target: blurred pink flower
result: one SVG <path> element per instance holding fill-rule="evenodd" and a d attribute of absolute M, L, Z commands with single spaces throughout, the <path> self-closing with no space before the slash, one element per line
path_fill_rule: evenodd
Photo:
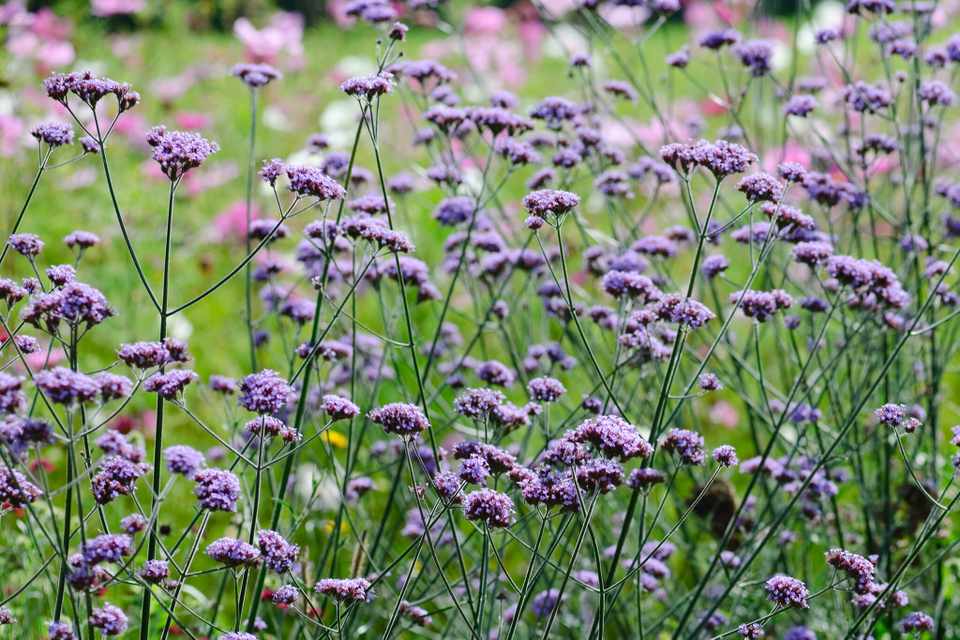
<path fill-rule="evenodd" d="M 541 0 L 540 5 L 544 9 L 546 16 L 552 19 L 556 19 L 561 17 L 568 13 L 577 7 L 578 3 L 574 0 Z"/>
<path fill-rule="evenodd" d="M 175 115 L 174 119 L 178 128 L 182 129 L 195 130 L 202 129 L 210 125 L 211 117 L 206 114 L 195 112 L 182 112 Z"/>
<path fill-rule="evenodd" d="M 7 48 L 10 53 L 17 57 L 34 60 L 40 75 L 48 74 L 50 70 L 68 65 L 75 59 L 75 52 L 72 44 L 66 41 L 46 40 L 34 33 L 28 32 L 21 32 L 13 35 L 7 40 Z"/>
<path fill-rule="evenodd" d="M 235 163 L 227 162 L 205 166 L 203 171 L 190 172 L 183 177 L 182 186 L 187 196 L 195 196 L 205 191 L 222 186 L 239 175 L 239 171 Z"/>
<path fill-rule="evenodd" d="M 878 158 L 871 163 L 867 172 L 870 177 L 887 174 L 899 169 L 900 165 L 896 155 L 886 155 Z"/>
<path fill-rule="evenodd" d="M 41 9 L 33 14 L 30 26 L 31 31 L 40 37 L 46 39 L 65 39 L 70 36 L 72 29 L 72 24 L 68 19 L 59 17 L 51 9 Z"/>
<path fill-rule="evenodd" d="M 337 26 L 344 27 L 350 26 L 355 21 L 346 14 L 348 0 L 329 0 L 325 5 L 327 13 Z"/>
<path fill-rule="evenodd" d="M 116 122 L 113 133 L 124 137 L 134 144 L 145 145 L 145 136 L 149 128 L 145 118 L 137 112 L 133 111 L 128 111 L 120 118 Z"/>
<path fill-rule="evenodd" d="M 240 200 L 231 204 L 214 218 L 213 225 L 218 239 L 222 240 L 239 241 L 244 239 L 246 235 L 246 206 L 244 201 Z M 258 206 L 254 203 L 251 209 L 251 219 L 259 219 L 262 215 Z"/>
<path fill-rule="evenodd" d="M 650 17 L 650 11 L 644 8 L 639 9 L 631 6 L 616 6 L 608 4 L 602 4 L 599 10 L 601 16 L 614 27 L 618 29 L 633 29 L 638 28 L 644 24 Z"/>
<path fill-rule="evenodd" d="M 733 405 L 726 401 L 721 400 L 713 404 L 709 412 L 709 416 L 711 421 L 716 424 L 728 428 L 733 428 L 737 426 L 739 419 L 739 413 Z"/>
<path fill-rule="evenodd" d="M 53 69 L 68 65 L 75 59 L 75 51 L 68 39 L 72 28 L 70 22 L 57 16 L 47 8 L 33 14 L 22 9 L 22 4 L 18 3 L 11 8 L 5 8 L 2 15 L 3 21 L 10 28 L 6 43 L 7 50 L 16 57 L 34 61 L 38 74 L 45 75 Z"/>
<path fill-rule="evenodd" d="M 524 50 L 525 57 L 531 60 L 536 60 L 540 58 L 542 51 L 542 46 L 547 34 L 546 27 L 538 20 L 527 19 L 522 21 L 518 28 L 519 37 Z"/>
<path fill-rule="evenodd" d="M 166 104 L 170 104 L 185 93 L 194 83 L 193 77 L 186 73 L 178 76 L 158 79 L 151 84 L 152 93 L 157 99 Z"/>
<path fill-rule="evenodd" d="M 0 115 L 0 155 L 5 156 L 11 156 L 17 154 L 20 150 L 20 143 L 26 130 L 24 123 L 20 118 L 12 115 Z"/>
<path fill-rule="evenodd" d="M 0 24 L 9 25 L 19 22 L 26 16 L 30 15 L 26 8 L 25 0 L 11 0 L 0 6 Z"/>
<path fill-rule="evenodd" d="M 526 79 L 525 67 L 517 61 L 539 55 L 542 26 L 538 23 L 518 22 L 515 15 L 494 7 L 472 8 L 466 16 L 464 43 L 464 50 L 472 68 L 477 72 L 494 78 L 497 85 L 513 87 L 521 85 Z M 433 44 L 434 49 L 452 53 L 449 43 Z M 520 35 L 519 43 L 515 38 L 509 37 L 508 30 L 515 25 Z M 438 53 L 434 57 L 442 57 Z M 525 40 L 525 33 L 529 41 Z"/>
<path fill-rule="evenodd" d="M 797 163 L 805 167 L 810 167 L 811 163 L 811 157 L 807 149 L 801 145 L 793 141 L 788 141 L 782 152 L 773 152 L 764 154 L 762 164 L 764 170 L 770 173 L 775 173 L 779 163 L 784 162 L 790 162 Z"/>
<path fill-rule="evenodd" d="M 949 166 L 960 166 L 960 123 L 956 123 L 946 129 L 944 133 L 943 142 L 940 146 L 940 150 L 939 157 Z"/>
<path fill-rule="evenodd" d="M 464 29 L 468 35 L 498 35 L 507 27 L 507 16 L 503 10 L 495 7 L 476 7 L 467 11 L 464 20 Z"/>
<path fill-rule="evenodd" d="M 259 30 L 246 18 L 240 18 L 234 24 L 234 33 L 245 47 L 245 55 L 251 62 L 280 64 L 280 54 L 284 53 L 289 57 L 283 61 L 288 68 L 299 68 L 303 63 L 303 18 L 298 14 L 280 11 L 274 14 L 266 26 Z"/>
<path fill-rule="evenodd" d="M 128 15 L 137 13 L 146 9 L 146 4 L 145 0 L 91 0 L 91 11 L 93 15 L 104 17 L 119 15 Z"/>
<path fill-rule="evenodd" d="M 36 372 L 44 368 L 45 363 L 48 367 L 52 367 L 65 360 L 65 353 L 62 348 L 57 347 L 50 351 L 48 360 L 47 348 L 42 348 L 30 354 L 25 354 L 24 359 L 32 372 Z M 15 368 L 19 371 L 24 371 L 23 364 L 18 358 L 15 362 Z"/>

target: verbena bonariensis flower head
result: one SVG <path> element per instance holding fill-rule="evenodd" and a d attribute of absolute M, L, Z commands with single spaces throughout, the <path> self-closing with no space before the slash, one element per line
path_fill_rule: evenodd
<path fill-rule="evenodd" d="M 299 596 L 299 591 L 292 585 L 283 585 L 272 594 L 271 599 L 274 605 L 285 606 L 289 606 L 293 604 Z"/>
<path fill-rule="evenodd" d="M 234 66 L 231 71 L 232 75 L 238 78 L 245 84 L 252 89 L 260 88 L 268 84 L 272 81 L 282 77 L 281 72 L 272 66 L 267 64 L 259 63 L 242 63 Z"/>
<path fill-rule="evenodd" d="M 341 83 L 340 88 L 345 94 L 355 97 L 371 100 L 375 97 L 383 95 L 390 92 L 393 86 L 393 77 L 391 73 L 382 72 L 374 75 L 353 77 L 348 79 Z"/>
<path fill-rule="evenodd" d="M 99 395 L 100 387 L 92 377 L 61 367 L 42 371 L 35 376 L 34 381 L 36 385 L 51 402 L 71 406 L 92 401 Z"/>
<path fill-rule="evenodd" d="M 56 621 L 49 623 L 47 630 L 49 640 L 75 640 L 76 636 L 70 623 L 59 621 Z"/>
<path fill-rule="evenodd" d="M 270 530 L 260 530 L 257 535 L 257 543 L 264 562 L 271 570 L 279 574 L 285 573 L 291 569 L 296 561 L 300 549 L 298 545 L 290 543 L 277 532 Z"/>
<path fill-rule="evenodd" d="M 148 469 L 147 465 L 120 455 L 110 455 L 100 461 L 98 472 L 91 479 L 91 486 L 94 497 L 98 504 L 107 504 L 122 495 L 128 495 L 134 491 L 136 481 L 146 473 Z"/>
<path fill-rule="evenodd" d="M 469 520 L 480 522 L 491 528 L 503 528 L 508 527 L 513 523 L 515 511 L 513 501 L 505 494 L 489 489 L 482 489 L 465 495 L 464 506 L 465 517 Z"/>
<path fill-rule="evenodd" d="M 146 138 L 148 144 L 153 148 L 152 159 L 159 164 L 162 171 L 171 181 L 177 181 L 190 170 L 198 167 L 211 155 L 220 150 L 218 144 L 210 141 L 195 133 L 178 131 L 168 131 L 163 125 L 151 129 Z"/>
<path fill-rule="evenodd" d="M 129 535 L 103 534 L 87 541 L 81 552 L 85 562 L 91 565 L 95 565 L 103 562 L 116 563 L 133 553 L 133 542 Z"/>
<path fill-rule="evenodd" d="M 531 399 L 538 402 L 549 403 L 555 402 L 566 393 L 566 389 L 560 381 L 554 378 L 548 377 L 539 377 L 530 380 L 528 384 L 528 392 Z"/>
<path fill-rule="evenodd" d="M 72 127 L 59 123 L 45 123 L 36 126 L 31 131 L 31 135 L 40 142 L 44 143 L 53 148 L 70 144 L 73 140 L 74 134 Z"/>
<path fill-rule="evenodd" d="M 926 631 L 933 631 L 936 625 L 934 619 L 929 615 L 921 611 L 914 611 L 901 620 L 899 624 L 900 629 L 905 633 L 912 633 L 919 634 Z"/>
<path fill-rule="evenodd" d="M 666 145 L 660 149 L 660 155 L 664 162 L 672 167 L 681 175 L 686 175 L 693 169 L 699 167 L 706 169 L 718 179 L 722 179 L 730 175 L 744 172 L 750 164 L 756 162 L 756 156 L 740 145 L 722 139 L 712 143 L 704 140 L 692 144 L 674 143 Z"/>
<path fill-rule="evenodd" d="M 165 449 L 163 454 L 168 470 L 172 473 L 183 475 L 188 478 L 192 478 L 197 471 L 204 466 L 205 460 L 203 454 L 189 446 L 183 445 L 175 445 Z"/>
<path fill-rule="evenodd" d="M 313 588 L 319 593 L 335 599 L 341 602 L 368 602 L 372 599 L 373 595 L 370 582 L 363 578 L 340 579 L 328 578 L 319 580 Z"/>
<path fill-rule="evenodd" d="M 201 507 L 213 511 L 227 511 L 231 512 L 236 510 L 236 504 L 240 494 L 240 482 L 236 475 L 229 471 L 218 469 L 202 469 L 195 472 L 193 478 L 196 484 L 194 492 Z"/>
<path fill-rule="evenodd" d="M 279 374 L 272 370 L 266 369 L 257 373 L 246 376 L 240 383 L 240 395 L 238 399 L 239 405 L 249 411 L 261 414 L 273 414 L 278 413 L 286 407 L 293 393 L 293 388 Z"/>
<path fill-rule="evenodd" d="M 5 465 L 0 470 L 0 501 L 18 508 L 25 507 L 43 495 L 43 491 L 31 482 L 20 472 Z"/>
<path fill-rule="evenodd" d="M 531 215 L 546 219 L 550 215 L 558 217 L 572 210 L 580 204 L 580 197 L 571 192 L 556 190 L 541 190 L 529 193 L 523 199 L 523 205 Z"/>
<path fill-rule="evenodd" d="M 623 468 L 617 461 L 601 458 L 591 458 L 576 467 L 576 476 L 579 486 L 588 491 L 596 491 L 600 493 L 607 493 L 613 490 L 622 483 L 624 476 Z"/>
<path fill-rule="evenodd" d="M 489 466 L 484 458 L 479 456 L 473 456 L 463 460 L 458 475 L 459 479 L 466 483 L 480 485 L 485 485 L 487 479 L 490 475 L 490 471 Z"/>
<path fill-rule="evenodd" d="M 576 429 L 564 435 L 564 439 L 576 443 L 588 443 L 594 446 L 605 456 L 622 460 L 627 460 L 639 457 L 643 458 L 650 456 L 653 452 L 653 447 L 640 435 L 635 426 L 618 416 L 612 415 L 601 415 L 585 420 Z"/>
<path fill-rule="evenodd" d="M 31 258 L 36 257 L 42 251 L 44 244 L 42 240 L 37 235 L 28 233 L 11 234 L 7 240 L 7 244 L 18 253 L 26 257 Z"/>
<path fill-rule="evenodd" d="M 671 429 L 661 442 L 661 447 L 666 451 L 675 454 L 681 463 L 691 465 L 700 465 L 705 461 L 704 440 L 700 434 L 689 430 L 681 429 Z"/>
<path fill-rule="evenodd" d="M 723 30 L 709 32 L 702 37 L 699 42 L 700 46 L 709 49 L 716 50 L 733 45 L 740 41 L 740 35 L 735 29 L 725 29 Z"/>
<path fill-rule="evenodd" d="M 742 43 L 736 46 L 735 52 L 740 59 L 742 65 L 747 68 L 753 77 L 760 77 L 768 74 L 771 70 L 771 62 L 773 55 L 773 49 L 771 44 L 765 41 L 759 40 L 755 40 Z"/>
<path fill-rule="evenodd" d="M 89 620 L 92 627 L 96 629 L 105 636 L 115 636 L 120 635 L 126 631 L 128 624 L 128 619 L 124 612 L 119 608 L 109 603 L 105 603 L 102 607 L 92 609 Z"/>
<path fill-rule="evenodd" d="M 500 405 L 506 400 L 505 396 L 501 391 L 485 388 L 472 388 L 466 390 L 454 399 L 454 408 L 459 414 L 472 419 L 483 419 L 487 417 Z"/>
<path fill-rule="evenodd" d="M 76 231 L 72 231 L 63 238 L 63 242 L 68 248 L 83 251 L 100 244 L 100 236 L 90 231 L 85 231 L 81 229 L 77 229 Z"/>
<path fill-rule="evenodd" d="M 736 449 L 730 445 L 722 445 L 712 451 L 712 457 L 717 464 L 723 467 L 730 467 L 738 465 L 738 459 Z"/>
<path fill-rule="evenodd" d="M 372 422 L 381 426 L 385 432 L 403 436 L 413 436 L 429 428 L 430 424 L 420 408 L 416 405 L 405 403 L 391 403 L 372 410 L 368 413 L 368 417 Z"/>
<path fill-rule="evenodd" d="M 749 290 L 734 292 L 730 297 L 731 303 L 738 303 L 742 312 L 748 317 L 753 318 L 760 322 L 764 322 L 770 318 L 778 311 L 789 308 L 793 305 L 793 298 L 783 290 L 776 289 L 771 291 L 757 291 Z"/>
<path fill-rule="evenodd" d="M 151 584 L 159 584 L 169 577 L 169 569 L 167 561 L 163 560 L 147 560 L 138 572 L 138 574 L 142 579 Z"/>
<path fill-rule="evenodd" d="M 163 398 L 169 400 L 174 400 L 181 396 L 186 387 L 200 377 L 194 372 L 186 369 L 175 369 L 163 373 L 159 372 L 155 373 L 145 380 L 143 384 L 144 390 L 156 393 Z"/>
<path fill-rule="evenodd" d="M 327 175 L 320 169 L 313 167 L 295 165 L 286 167 L 285 171 L 288 179 L 290 190 L 300 196 L 309 197 L 314 197 L 322 201 L 342 199 L 346 193 L 344 188 L 335 180 Z M 272 171 L 264 173 L 264 177 L 272 177 Z"/>
<path fill-rule="evenodd" d="M 255 547 L 243 541 L 230 537 L 223 537 L 207 546 L 205 552 L 212 559 L 228 566 L 255 565 L 260 562 L 261 552 Z"/>
<path fill-rule="evenodd" d="M 137 105 L 140 100 L 139 94 L 131 89 L 129 85 L 115 81 L 111 79 L 97 76 L 90 71 L 66 73 L 54 73 L 43 81 L 43 85 L 48 97 L 67 106 L 68 95 L 72 93 L 93 109 L 103 97 L 113 94 L 116 98 L 120 112 L 126 111 Z"/>
<path fill-rule="evenodd" d="M 783 194 L 783 186 L 777 179 L 766 173 L 761 173 L 763 172 L 749 175 L 741 179 L 737 186 L 738 190 L 745 194 L 746 198 L 752 202 L 761 202 L 765 201 L 774 202 L 780 200 Z"/>
<path fill-rule="evenodd" d="M 546 617 L 560 604 L 561 596 L 559 589 L 553 588 L 536 594 L 531 602 L 531 610 L 536 618 L 541 619 Z"/>
<path fill-rule="evenodd" d="M 661 320 L 682 325 L 691 329 L 700 328 L 715 317 L 714 313 L 701 303 L 691 298 L 686 298 L 676 294 L 667 294 L 654 303 L 652 310 L 656 317 Z"/>
<path fill-rule="evenodd" d="M 779 574 L 768 579 L 764 585 L 770 601 L 781 607 L 791 607 L 808 608 L 809 591 L 803 582 L 790 576 Z"/>
<path fill-rule="evenodd" d="M 15 413 L 25 406 L 26 401 L 26 397 L 21 388 L 23 379 L 6 373 L 0 372 L 0 412 L 5 413 Z"/>
<path fill-rule="evenodd" d="M 139 342 L 121 345 L 117 353 L 118 358 L 129 366 L 142 369 L 157 367 L 170 362 L 170 355 L 165 345 L 161 342 Z"/>

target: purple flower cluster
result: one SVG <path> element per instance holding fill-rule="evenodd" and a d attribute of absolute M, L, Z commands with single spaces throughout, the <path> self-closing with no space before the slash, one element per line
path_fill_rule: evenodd
<path fill-rule="evenodd" d="M 205 552 L 212 559 L 228 566 L 234 567 L 244 565 L 249 566 L 259 564 L 261 557 L 261 552 L 255 547 L 243 541 L 229 537 L 223 537 L 207 546 Z"/>
<path fill-rule="evenodd" d="M 238 478 L 229 471 L 217 469 L 202 469 L 194 473 L 193 478 L 196 484 L 194 492 L 201 507 L 213 511 L 227 511 L 231 512 L 236 510 L 236 504 L 240 494 L 240 483 Z"/>
<path fill-rule="evenodd" d="M 662 440 L 661 447 L 666 451 L 675 454 L 681 463 L 691 465 L 700 465 L 705 461 L 704 440 L 701 435 L 692 431 L 683 429 L 671 429 Z"/>
<path fill-rule="evenodd" d="M 278 374 L 274 371 L 266 369 L 257 373 L 246 376 L 240 383 L 240 395 L 237 401 L 241 407 L 255 413 L 264 414 L 277 414 L 286 407 L 293 393 L 292 387 Z"/>
<path fill-rule="evenodd" d="M 257 63 L 243 63 L 235 65 L 231 71 L 232 75 L 238 78 L 249 87 L 253 89 L 265 86 L 274 80 L 283 77 L 279 70 L 267 64 Z"/>
<path fill-rule="evenodd" d="M 277 532 L 270 530 L 260 530 L 257 535 L 257 543 L 264 562 L 268 568 L 277 573 L 281 574 L 291 569 L 296 561 L 300 546 L 290 543 Z"/>
<path fill-rule="evenodd" d="M 513 523 L 515 511 L 513 501 L 505 494 L 489 489 L 482 489 L 465 495 L 464 512 L 467 519 L 479 522 L 491 528 L 503 528 L 508 527 Z"/>
<path fill-rule="evenodd" d="M 339 579 L 328 578 L 319 580 L 313 588 L 319 593 L 335 599 L 342 602 L 367 602 L 372 598 L 371 583 L 363 578 Z"/>
<path fill-rule="evenodd" d="M 169 131 L 163 126 L 152 128 L 146 139 L 148 144 L 153 148 L 152 159 L 159 164 L 162 172 L 172 181 L 177 181 L 188 171 L 199 166 L 211 155 L 219 151 L 219 146 L 196 133 L 176 131 Z"/>
<path fill-rule="evenodd" d="M 403 436 L 412 436 L 424 431 L 430 427 L 430 423 L 418 406 L 405 403 L 393 403 L 371 410 L 368 414 L 369 419 L 383 428 L 385 432 Z"/>

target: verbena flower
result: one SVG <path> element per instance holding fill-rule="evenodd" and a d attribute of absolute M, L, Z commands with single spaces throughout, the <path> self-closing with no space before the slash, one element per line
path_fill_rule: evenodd
<path fill-rule="evenodd" d="M 481 490 L 466 494 L 464 502 L 464 511 L 467 519 L 481 522 L 492 528 L 501 528 L 508 527 L 513 523 L 514 515 L 514 506 L 512 501 L 507 495 L 488 489 Z"/>
<path fill-rule="evenodd" d="M 430 424 L 419 407 L 415 405 L 404 403 L 393 403 L 371 410 L 368 414 L 369 419 L 383 428 L 388 433 L 404 436 L 415 435 L 429 428 Z"/>
<path fill-rule="evenodd" d="M 169 400 L 173 400 L 180 396 L 188 385 L 200 378 L 195 372 L 184 369 L 175 369 L 162 373 L 155 373 L 145 380 L 143 384 L 144 390 L 156 393 L 163 398 Z"/>
<path fill-rule="evenodd" d="M 280 412 L 290 400 L 293 390 L 287 382 L 274 371 L 267 369 L 247 376 L 240 382 L 240 395 L 238 399 L 239 405 L 251 412 L 263 414 L 274 414 Z"/>
<path fill-rule="evenodd" d="M 215 541 L 206 547 L 205 553 L 214 560 L 231 567 L 245 565 L 249 566 L 259 564 L 261 557 L 261 552 L 255 547 L 243 541 L 229 537 L 224 537 Z"/>
<path fill-rule="evenodd" d="M 235 76 L 251 88 L 259 88 L 265 86 L 274 80 L 283 77 L 279 70 L 267 64 L 257 63 L 244 63 L 235 65 L 231 71 L 231 75 Z"/>
<path fill-rule="evenodd" d="M 689 430 L 681 429 L 671 429 L 663 439 L 661 445 L 665 451 L 675 454 L 682 463 L 692 465 L 698 465 L 703 463 L 705 458 L 704 441 L 701 435 Z"/>
<path fill-rule="evenodd" d="M 92 401 L 100 394 L 100 387 L 92 377 L 61 367 L 42 371 L 34 377 L 35 384 L 51 402 L 71 406 Z"/>
<path fill-rule="evenodd" d="M 809 597 L 809 592 L 805 584 L 801 581 L 795 578 L 781 574 L 773 576 L 766 581 L 764 585 L 768 595 L 768 599 L 779 607 L 793 607 L 808 608 L 807 598 Z"/>
<path fill-rule="evenodd" d="M 279 574 L 289 571 L 296 561 L 299 550 L 299 546 L 288 542 L 277 532 L 270 530 L 260 530 L 257 534 L 257 543 L 264 562 L 271 570 Z"/>
<path fill-rule="evenodd" d="M 171 473 L 180 474 L 188 478 L 192 478 L 197 471 L 202 468 L 205 462 L 203 454 L 196 450 L 186 445 L 176 445 L 167 448 L 162 452 L 168 469 Z"/>
<path fill-rule="evenodd" d="M 342 602 L 369 602 L 372 598 L 371 583 L 364 578 L 340 579 L 326 578 L 320 580 L 315 584 L 314 589 L 319 593 L 333 598 Z"/>
<path fill-rule="evenodd" d="M 153 148 L 152 159 L 159 164 L 162 172 L 172 181 L 177 181 L 188 171 L 199 166 L 211 155 L 219 151 L 219 146 L 196 133 L 176 131 L 169 131 L 164 127 L 160 126 L 152 129 L 147 136 L 147 143 Z"/>
<path fill-rule="evenodd" d="M 163 560 L 147 560 L 137 574 L 145 581 L 152 584 L 159 584 L 166 580 L 169 575 L 169 570 L 167 561 Z"/>
<path fill-rule="evenodd" d="M 46 123 L 38 125 L 31 130 L 31 135 L 40 142 L 44 143 L 53 148 L 70 144 L 73 140 L 74 134 L 72 127 L 59 123 Z"/>
<path fill-rule="evenodd" d="M 240 481 L 232 472 L 218 469 L 202 469 L 195 472 L 193 478 L 196 484 L 194 492 L 201 507 L 213 511 L 227 511 L 231 512 L 236 510 L 236 504 L 240 494 Z"/>
<path fill-rule="evenodd" d="M 99 631 L 105 636 L 115 636 L 120 635 L 126 631 L 128 625 L 128 621 L 127 617 L 121 609 L 109 603 L 104 603 L 103 607 L 95 608 L 91 611 L 90 618 L 90 622 L 91 626 Z"/>

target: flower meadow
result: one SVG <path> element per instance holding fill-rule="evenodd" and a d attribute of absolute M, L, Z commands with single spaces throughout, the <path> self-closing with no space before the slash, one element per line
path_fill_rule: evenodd
<path fill-rule="evenodd" d="M 960 414 L 954 401 L 960 306 L 960 119 L 955 115 L 960 56 L 959 5 L 915 0 L 850 0 L 847 5 L 797 3 L 778 18 L 761 5 L 643 0 L 523 3 L 506 8 L 428 1 L 353 0 L 327 8 L 352 43 L 344 61 L 289 12 L 233 25 L 243 51 L 222 42 L 213 58 L 151 78 L 145 60 L 164 51 L 104 22 L 86 53 L 67 19 L 10 2 L 1 11 L 16 99 L 0 123 L 7 210 L 0 259 L 0 527 L 0 633 L 61 640 L 102 637 L 258 639 L 279 638 L 702 638 L 857 639 L 960 637 L 956 517 L 960 488 Z M 93 2 L 97 16 L 136 15 L 141 3 Z M 203 95 L 196 112 L 176 106 L 193 87 Z"/>

